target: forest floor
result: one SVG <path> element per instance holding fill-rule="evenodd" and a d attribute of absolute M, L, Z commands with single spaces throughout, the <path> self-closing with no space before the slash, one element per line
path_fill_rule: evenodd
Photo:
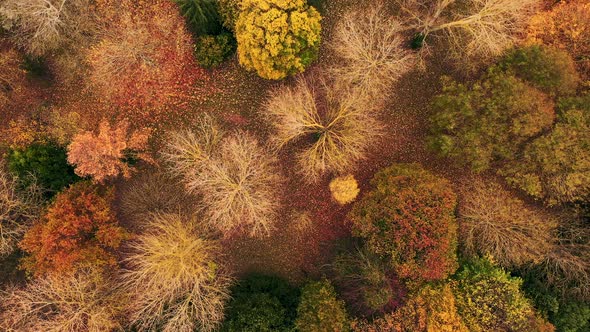
<path fill-rule="evenodd" d="M 236 237 L 225 243 L 230 264 L 238 276 L 253 272 L 261 272 L 275 274 L 294 282 L 302 282 L 306 277 L 316 276 L 322 272 L 322 268 L 330 259 L 333 245 L 340 239 L 350 236 L 350 230 L 345 218 L 351 206 L 340 206 L 331 197 L 328 187 L 329 179 L 325 179 L 313 184 L 303 182 L 296 172 L 292 154 L 283 151 L 280 155 L 281 165 L 288 180 L 285 186 L 284 206 L 275 232 L 265 238 Z M 452 178 L 453 182 L 461 181 L 463 172 L 452 167 L 447 161 L 439 159 L 426 150 L 425 139 L 427 132 L 428 106 L 432 97 L 440 91 L 439 77 L 450 70 L 441 59 L 433 59 L 427 70 L 415 70 L 402 77 L 392 89 L 391 98 L 382 112 L 382 121 L 387 126 L 381 141 L 375 143 L 373 150 L 367 158 L 360 163 L 354 174 L 359 183 L 361 194 L 370 189 L 370 180 L 376 171 L 395 162 L 419 163 L 439 174 Z M 264 142 L 268 134 L 268 125 L 264 122 L 263 104 L 268 95 L 281 84 L 292 84 L 293 78 L 280 83 L 266 81 L 242 70 L 234 59 L 212 74 L 218 92 L 203 103 L 195 105 L 194 109 L 215 114 L 229 126 L 252 131 Z M 342 2 L 340 6 L 332 7 L 324 18 L 324 38 L 328 38 L 334 21 L 348 4 Z M 314 66 L 329 66 L 332 60 L 329 50 L 322 49 L 319 61 L 303 75 L 311 75 L 320 70 Z"/>

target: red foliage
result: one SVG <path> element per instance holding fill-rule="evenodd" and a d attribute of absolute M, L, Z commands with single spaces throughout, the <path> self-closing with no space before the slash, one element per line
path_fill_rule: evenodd
<path fill-rule="evenodd" d="M 44 91 L 36 82 L 28 77 L 27 73 L 22 67 L 24 59 L 23 55 L 21 54 L 0 37 L 0 136 L 0 140 L 8 145 L 16 147 L 23 147 L 40 138 L 40 125 L 36 111 L 44 101 Z"/>
<path fill-rule="evenodd" d="M 374 253 L 390 258 L 397 275 L 402 278 L 430 281 L 444 278 L 454 271 L 457 266 L 455 253 L 457 232 L 454 214 L 456 203 L 456 197 L 448 181 L 437 177 L 422 169 L 419 165 L 412 164 L 392 166 L 377 173 L 372 181 L 374 190 L 366 194 L 361 201 L 357 202 L 348 216 L 352 223 L 352 234 L 366 239 L 368 248 Z"/>
<path fill-rule="evenodd" d="M 88 59 L 91 67 L 90 80 L 98 88 L 100 93 L 111 102 L 119 106 L 129 106 L 136 109 L 148 107 L 160 107 L 188 97 L 191 89 L 200 73 L 193 55 L 193 42 L 176 5 L 171 1 L 155 1 L 123 1 L 118 4 L 111 3 L 104 6 L 119 9 L 119 14 L 114 19 L 116 23 L 110 25 L 104 38 L 89 50 Z"/>
<path fill-rule="evenodd" d="M 116 266 L 116 259 L 111 250 L 118 248 L 122 240 L 127 237 L 126 232 L 119 226 L 111 207 L 114 194 L 112 189 L 99 189 L 86 182 L 81 182 L 74 185 L 56 196 L 55 201 L 48 209 L 42 220 L 33 226 L 25 235 L 20 247 L 31 255 L 24 258 L 22 264 L 25 269 L 37 275 L 43 275 L 49 273 L 61 273 L 70 272 L 81 266 Z"/>

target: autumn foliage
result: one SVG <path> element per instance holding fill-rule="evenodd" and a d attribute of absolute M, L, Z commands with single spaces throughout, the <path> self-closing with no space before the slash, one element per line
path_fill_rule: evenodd
<path fill-rule="evenodd" d="M 254 70 L 262 77 L 268 79 L 281 79 L 304 70 L 316 58 L 319 46 L 321 27 L 320 23 L 321 17 L 315 8 L 308 6 L 305 0 L 242 0 L 241 5 L 241 12 L 237 20 L 235 28 L 238 45 L 237 50 L 240 64 L 248 70 Z"/>
<path fill-rule="evenodd" d="M 460 228 L 460 236 L 465 255 L 487 254 L 492 255 L 499 264 L 506 267 L 521 266 L 535 262 L 540 262 L 552 250 L 557 227 L 555 217 L 538 209 L 526 204 L 521 200 L 513 197 L 499 185 L 493 182 L 487 183 L 481 180 L 474 180 L 471 184 L 465 187 L 461 192 L 458 211 Z"/>
<path fill-rule="evenodd" d="M 120 296 L 113 290 L 114 286 L 113 282 L 96 270 L 88 269 L 81 270 L 63 275 L 49 275 L 43 278 L 39 278 L 22 288 L 9 288 L 3 297 L 3 301 L 0 305 L 0 328 L 4 331 L 49 331 L 72 332 L 102 332 L 117 331 L 121 329 L 122 325 L 120 321 L 122 305 Z"/>
<path fill-rule="evenodd" d="M 2 73 L 0 73 L 0 109 L 4 109 L 14 98 L 23 94 L 27 89 L 26 72 L 20 68 L 22 59 L 17 51 L 13 49 L 8 48 L 0 50 L 0 66 L 2 69 Z M 4 116 L 4 112 L 0 110 L 0 114 Z"/>
<path fill-rule="evenodd" d="M 161 107 L 188 99 L 191 86 L 195 83 L 197 72 L 197 65 L 193 56 L 192 40 L 176 4 L 171 1 L 114 1 L 104 0 L 102 7 L 113 16 L 109 26 L 103 38 L 89 50 L 87 58 L 90 65 L 90 83 L 102 97 L 117 105 L 137 108 L 152 107 Z"/>
<path fill-rule="evenodd" d="M 572 0 L 570 1 L 559 1 L 551 10 L 539 12 L 531 18 L 528 30 L 528 38 L 533 42 L 539 42 L 565 50 L 571 54 L 575 61 L 580 72 L 585 74 L 586 78 L 590 78 L 590 43 L 590 3 L 584 0 Z"/>
<path fill-rule="evenodd" d="M 113 252 L 127 236 L 125 231 L 119 226 L 111 207 L 113 196 L 112 189 L 95 187 L 86 182 L 80 182 L 72 186 L 56 196 L 55 200 L 48 208 L 43 218 L 27 232 L 19 247 L 29 254 L 22 262 L 23 267 L 28 271 L 37 275 L 43 275 L 49 273 L 64 273 L 82 266 L 116 266 L 116 258 Z"/>
<path fill-rule="evenodd" d="M 415 280 L 435 280 L 444 278 L 454 271 L 457 265 L 455 253 L 457 228 L 454 216 L 456 197 L 447 180 L 437 177 L 415 164 L 396 164 L 385 169 L 376 174 L 372 181 L 373 190 L 356 203 L 349 215 L 352 226 L 353 235 L 363 238 L 367 241 L 368 248 L 375 253 L 389 258 L 397 274 L 402 278 L 409 278 Z"/>
<path fill-rule="evenodd" d="M 423 332 L 467 332 L 469 331 L 463 322 L 457 311 L 456 302 L 452 289 L 449 284 L 434 284 L 425 286 L 411 295 L 403 307 L 371 322 L 360 320 L 353 322 L 352 327 L 354 332 L 414 332 L 418 331 Z"/>
<path fill-rule="evenodd" d="M 146 150 L 149 136 L 148 131 L 130 131 L 128 121 L 123 121 L 118 123 L 112 127 L 107 120 L 103 120 L 100 124 L 98 134 L 88 131 L 76 135 L 68 148 L 68 162 L 76 166 L 75 170 L 76 174 L 82 177 L 91 176 L 96 182 L 103 182 L 109 178 L 113 178 L 121 174 L 125 177 L 129 177 L 131 169 L 124 159 L 134 156 L 137 158 L 150 159 L 147 155 L 142 153 Z"/>

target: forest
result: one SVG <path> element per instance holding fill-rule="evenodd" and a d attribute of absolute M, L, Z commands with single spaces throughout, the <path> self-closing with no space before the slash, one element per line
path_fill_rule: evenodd
<path fill-rule="evenodd" d="M 0 332 L 590 332 L 590 0 L 0 0 Z"/>

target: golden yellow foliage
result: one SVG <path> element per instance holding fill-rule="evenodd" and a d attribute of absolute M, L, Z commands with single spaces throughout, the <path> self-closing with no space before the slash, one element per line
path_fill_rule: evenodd
<path fill-rule="evenodd" d="M 561 1 L 549 11 L 543 11 L 532 17 L 530 23 L 528 30 L 528 37 L 529 41 L 542 43 L 566 50 L 571 54 L 578 66 L 579 70 L 587 75 L 590 75 L 590 40 L 590 3 L 585 0 L 571 0 L 569 1 Z"/>
<path fill-rule="evenodd" d="M 308 6 L 304 0 L 242 0 L 242 11 L 236 23 L 236 37 L 238 44 L 238 56 L 240 64 L 248 70 L 255 71 L 262 77 L 268 79 L 282 79 L 289 75 L 303 71 L 316 58 L 320 40 L 321 24 L 320 26 L 321 16 L 313 7 Z"/>
<path fill-rule="evenodd" d="M 339 204 L 343 205 L 351 202 L 355 200 L 360 191 L 358 184 L 356 180 L 352 174 L 347 176 L 339 177 L 335 178 L 330 182 L 329 187 L 333 197 Z"/>

